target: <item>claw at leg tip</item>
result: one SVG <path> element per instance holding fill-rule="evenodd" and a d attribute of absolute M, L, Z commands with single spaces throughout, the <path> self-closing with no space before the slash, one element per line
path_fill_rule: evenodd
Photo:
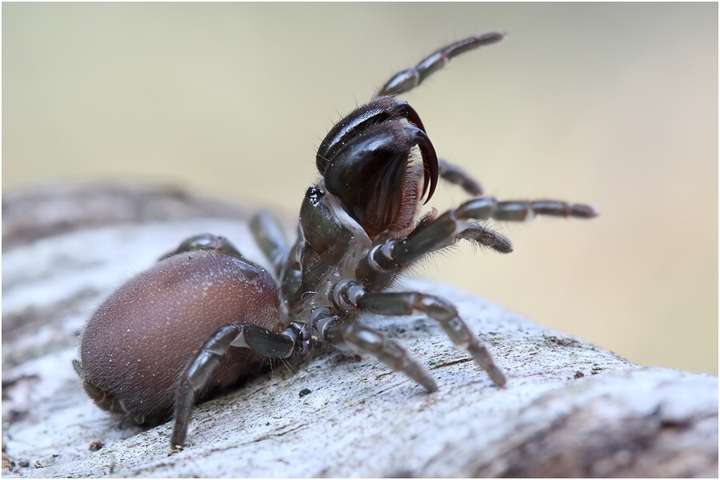
<path fill-rule="evenodd" d="M 593 207 L 588 205 L 580 204 L 575 206 L 577 210 L 576 214 L 579 218 L 590 219 L 597 217 L 600 213 Z"/>
<path fill-rule="evenodd" d="M 437 385 L 434 380 L 431 379 L 423 383 L 423 387 L 425 388 L 428 393 L 433 393 L 437 391 L 438 391 L 438 389 Z"/>
<path fill-rule="evenodd" d="M 489 374 L 490 377 L 497 387 L 502 389 L 506 388 L 507 381 L 505 375 L 501 372 L 499 370 L 495 371 L 490 371 Z"/>
<path fill-rule="evenodd" d="M 171 451 L 174 453 L 181 451 L 185 448 L 185 437 L 182 438 L 174 432 L 171 438 L 170 443 Z"/>

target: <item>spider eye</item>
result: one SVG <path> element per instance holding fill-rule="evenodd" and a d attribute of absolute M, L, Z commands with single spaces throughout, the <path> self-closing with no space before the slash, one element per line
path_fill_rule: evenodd
<path fill-rule="evenodd" d="M 310 186 L 306 192 L 306 197 L 310 202 L 314 206 L 318 206 L 317 205 L 325 194 L 325 192 L 315 186 Z"/>

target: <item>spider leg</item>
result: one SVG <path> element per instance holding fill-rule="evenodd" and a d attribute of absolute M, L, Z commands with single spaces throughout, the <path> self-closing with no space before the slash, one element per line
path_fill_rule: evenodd
<path fill-rule="evenodd" d="M 289 247 L 288 243 L 283 232 L 281 224 L 273 214 L 266 210 L 262 210 L 254 215 L 250 222 L 250 230 L 256 242 L 267 259 L 271 264 L 274 275 L 276 279 L 280 278 Z"/>
<path fill-rule="evenodd" d="M 450 44 L 437 50 L 412 67 L 398 72 L 389 79 L 374 97 L 387 96 L 393 96 L 408 92 L 419 85 L 429 76 L 436 71 L 442 68 L 454 57 L 467 51 L 502 40 L 504 34 L 496 32 L 492 32 L 468 37 Z"/>
<path fill-rule="evenodd" d="M 497 201 L 494 197 L 482 196 L 470 200 L 430 221 L 420 223 L 416 229 L 405 238 L 387 240 L 374 246 L 360 263 L 358 269 L 358 278 L 363 278 L 371 285 L 385 274 L 399 271 L 426 254 L 449 246 L 461 239 L 472 240 L 483 246 L 488 246 L 501 253 L 508 253 L 513 250 L 510 241 L 503 236 L 482 225 L 477 221 L 491 218 L 506 221 L 524 221 L 536 214 L 542 215 L 584 218 L 591 218 L 597 215 L 591 206 L 552 200 L 528 201 Z"/>
<path fill-rule="evenodd" d="M 464 239 L 476 242 L 480 246 L 489 247 L 500 253 L 512 253 L 512 244 L 506 237 L 477 222 L 458 218 L 453 209 L 432 220 L 421 222 L 414 231 L 405 238 L 397 239 L 389 239 L 377 244 L 371 248 L 366 256 L 360 260 L 355 276 L 373 289 L 386 287 L 398 273 L 429 253 L 451 246 L 459 240 Z"/>
<path fill-rule="evenodd" d="M 254 325 L 232 323 L 224 326 L 215 331 L 203 345 L 181 374 L 176 387 L 176 396 L 174 410 L 174 424 L 171 442 L 172 448 L 180 448 L 184 445 L 191 416 L 192 407 L 195 402 L 197 393 L 202 391 L 208 386 L 221 363 L 226 352 L 232 347 L 248 348 L 261 355 L 270 358 L 286 358 L 293 354 L 297 337 L 297 331 L 291 327 L 279 334 Z"/>
<path fill-rule="evenodd" d="M 356 321 L 352 321 L 345 327 L 340 339 L 335 340 L 336 343 L 341 343 L 360 353 L 368 353 L 390 368 L 403 373 L 430 392 L 437 392 L 437 386 L 433 378 L 421 363 L 411 356 L 403 346 L 393 340 L 387 338 L 377 331 L 361 324 Z"/>
<path fill-rule="evenodd" d="M 444 159 L 438 159 L 439 175 L 441 178 L 450 183 L 461 187 L 467 194 L 474 196 L 482 195 L 483 191 L 481 184 L 469 175 L 466 171 Z"/>
<path fill-rule="evenodd" d="M 539 215 L 588 219 L 597 216 L 596 212 L 590 205 L 572 203 L 556 200 L 515 200 L 499 201 L 495 198 L 490 196 L 482 196 L 467 201 L 460 205 L 455 211 L 458 218 L 481 220 L 494 219 L 502 221 L 524 221 L 532 219 L 535 215 Z"/>
<path fill-rule="evenodd" d="M 180 253 L 202 250 L 209 251 L 215 251 L 236 257 L 247 261 L 232 243 L 224 237 L 215 235 L 208 233 L 197 234 L 184 240 L 174 249 L 161 256 L 158 260 L 159 261 Z"/>
<path fill-rule="evenodd" d="M 505 376 L 497 366 L 487 348 L 460 317 L 455 306 L 440 297 L 416 292 L 370 292 L 358 297 L 357 306 L 364 311 L 385 315 L 410 315 L 416 313 L 421 313 L 438 322 L 445 332 L 455 345 L 468 351 L 479 366 L 485 370 L 496 385 L 503 387 L 506 382 Z"/>

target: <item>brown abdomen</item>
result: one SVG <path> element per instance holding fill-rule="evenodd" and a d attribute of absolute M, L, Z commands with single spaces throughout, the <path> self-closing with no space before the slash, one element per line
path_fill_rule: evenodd
<path fill-rule="evenodd" d="M 267 271 L 251 263 L 219 253 L 200 251 L 176 255 L 160 262 L 150 269 L 134 277 L 110 296 L 90 319 L 81 341 L 81 362 L 86 382 L 108 395 L 138 422 L 155 423 L 171 413 L 176 381 L 185 367 L 215 330 L 228 323 L 249 323 L 276 331 L 279 325 L 278 302 L 275 284 Z M 200 397 L 220 387 L 224 387 L 261 368 L 268 361 L 244 349 L 231 348 L 208 389 Z"/>

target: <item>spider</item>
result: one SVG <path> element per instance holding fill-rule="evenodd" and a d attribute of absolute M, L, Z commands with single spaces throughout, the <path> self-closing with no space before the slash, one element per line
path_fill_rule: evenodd
<path fill-rule="evenodd" d="M 466 350 L 499 388 L 507 382 L 488 350 L 457 313 L 456 307 L 441 297 L 419 292 L 387 292 L 388 288 L 413 262 L 464 239 L 502 253 L 512 252 L 511 241 L 482 224 L 484 220 L 525 221 L 535 214 L 588 219 L 597 215 L 591 206 L 554 200 L 502 201 L 484 195 L 480 184 L 458 167 L 439 159 L 417 111 L 396 97 L 413 89 L 461 53 L 502 40 L 503 34 L 494 32 L 465 38 L 437 50 L 412 67 L 394 74 L 367 103 L 350 113 L 332 128 L 319 146 L 315 162 L 322 179 L 307 189 L 300 210 L 297 240 L 291 245 L 286 241 L 280 223 L 266 210 L 251 217 L 250 230 L 271 267 L 271 273 L 248 260 L 226 238 L 205 233 L 191 237 L 160 258 L 152 268 L 131 279 L 111 295 L 92 316 L 82 336 L 79 361 L 73 362 L 87 393 L 101 408 L 122 414 L 139 424 L 156 424 L 174 415 L 171 447 L 180 448 L 185 444 L 193 403 L 264 368 L 268 359 L 305 360 L 327 346 L 369 354 L 390 368 L 403 373 L 432 393 L 438 389 L 433 377 L 402 346 L 361 322 L 364 313 L 392 316 L 422 314 L 437 322 L 456 346 Z M 473 198 L 439 215 L 434 211 L 421 217 L 420 208 L 433 196 L 439 177 L 462 188 Z"/>

